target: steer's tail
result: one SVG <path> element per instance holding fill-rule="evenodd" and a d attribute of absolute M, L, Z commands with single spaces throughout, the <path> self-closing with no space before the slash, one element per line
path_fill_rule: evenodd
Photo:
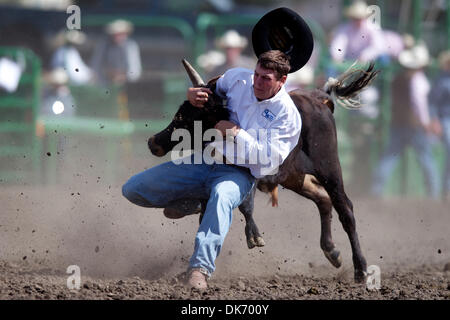
<path fill-rule="evenodd" d="M 366 70 L 364 70 L 360 67 L 356 66 L 357 62 L 355 62 L 351 67 L 337 78 L 329 78 L 322 89 L 331 96 L 334 103 L 348 109 L 357 109 L 361 107 L 359 93 L 370 84 L 380 71 L 374 69 L 374 64 L 372 61 Z"/>

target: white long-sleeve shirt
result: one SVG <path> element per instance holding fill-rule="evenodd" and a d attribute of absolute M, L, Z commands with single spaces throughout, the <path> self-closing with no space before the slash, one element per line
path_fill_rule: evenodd
<path fill-rule="evenodd" d="M 423 126 L 427 126 L 431 121 L 430 116 L 430 112 L 428 102 L 428 96 L 431 89 L 431 85 L 423 71 L 418 71 L 420 72 L 415 73 L 411 79 L 410 89 L 411 99 L 411 104 L 413 108 L 413 111 Z"/>
<path fill-rule="evenodd" d="M 227 100 L 230 116 L 230 121 L 238 124 L 241 128 L 233 143 L 234 152 L 230 152 L 231 145 L 226 143 L 222 144 L 215 142 L 216 150 L 222 153 L 230 163 L 249 168 L 253 176 L 257 178 L 277 173 L 278 168 L 297 144 L 300 136 L 302 122 L 300 114 L 291 98 L 283 86 L 275 96 L 268 100 L 260 101 L 255 97 L 253 89 L 253 71 L 241 68 L 237 68 L 227 71 L 217 82 L 216 93 Z"/>
<path fill-rule="evenodd" d="M 52 58 L 51 63 L 51 68 L 64 68 L 68 74 L 70 82 L 76 85 L 81 85 L 86 84 L 90 81 L 92 77 L 92 73 L 90 69 L 84 62 L 79 53 L 77 49 L 72 46 L 62 46 L 55 52 Z"/>

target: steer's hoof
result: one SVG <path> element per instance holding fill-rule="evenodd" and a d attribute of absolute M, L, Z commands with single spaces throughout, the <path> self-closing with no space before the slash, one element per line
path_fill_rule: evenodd
<path fill-rule="evenodd" d="M 262 237 L 256 237 L 256 245 L 259 247 L 263 247 L 265 246 L 265 242 Z"/>
<path fill-rule="evenodd" d="M 256 247 L 256 242 L 255 242 L 253 237 L 252 237 L 248 239 L 247 240 L 247 245 L 249 249 L 252 249 Z"/>
<path fill-rule="evenodd" d="M 340 268 L 342 264 L 342 259 L 340 253 L 340 251 L 336 249 L 332 249 L 330 252 L 324 251 L 324 253 L 326 257 L 335 268 Z"/>
<path fill-rule="evenodd" d="M 252 249 L 256 247 L 261 247 L 265 246 L 265 242 L 262 237 L 249 237 L 251 238 L 247 239 L 247 244 L 249 249 Z"/>
<path fill-rule="evenodd" d="M 365 283 L 367 279 L 367 272 L 366 272 L 362 270 L 355 270 L 354 278 L 356 283 Z"/>

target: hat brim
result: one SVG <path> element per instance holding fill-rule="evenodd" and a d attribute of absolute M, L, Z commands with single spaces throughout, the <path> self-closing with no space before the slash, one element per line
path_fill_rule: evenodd
<path fill-rule="evenodd" d="M 401 65 L 406 68 L 411 69 L 420 69 L 426 67 L 431 63 L 428 51 L 425 47 L 421 47 L 417 47 L 407 50 L 405 50 L 399 54 L 398 60 Z"/>
<path fill-rule="evenodd" d="M 347 12 L 346 15 L 347 18 L 352 19 L 366 19 L 368 18 L 373 14 L 369 13 L 364 13 L 351 12 Z"/>
<path fill-rule="evenodd" d="M 399 57 L 399 61 L 400 65 L 404 67 L 404 68 L 416 70 L 414 69 L 421 69 L 426 67 L 429 66 L 429 60 L 417 60 L 417 58 L 410 56 L 400 55 Z"/>
<path fill-rule="evenodd" d="M 313 52 L 314 44 L 312 32 L 307 24 L 300 15 L 290 9 L 282 7 L 269 12 L 260 19 L 253 29 L 252 36 L 253 49 L 257 57 L 263 53 L 272 50 L 278 50 L 283 52 L 290 57 L 291 69 L 289 73 L 295 72 L 302 68 L 309 60 Z"/>

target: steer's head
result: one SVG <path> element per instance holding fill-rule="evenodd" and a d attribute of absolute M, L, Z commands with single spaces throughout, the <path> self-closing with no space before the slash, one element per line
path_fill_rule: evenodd
<path fill-rule="evenodd" d="M 224 103 L 223 99 L 215 94 L 209 96 L 208 102 L 202 108 L 198 108 L 191 105 L 189 101 L 185 101 L 180 107 L 169 125 L 165 129 L 148 139 L 148 146 L 154 156 L 163 157 L 177 145 L 180 141 L 171 141 L 172 133 L 177 129 L 185 129 L 189 131 L 192 141 L 194 138 L 194 121 L 202 121 L 202 133 L 208 129 L 213 128 L 218 121 L 223 120 L 228 120 L 229 116 L 229 112 Z M 210 80 L 206 85 L 197 72 L 187 61 L 183 59 L 183 64 L 194 87 L 208 87 L 214 92 L 217 78 Z M 191 141 L 192 147 L 195 143 Z"/>

